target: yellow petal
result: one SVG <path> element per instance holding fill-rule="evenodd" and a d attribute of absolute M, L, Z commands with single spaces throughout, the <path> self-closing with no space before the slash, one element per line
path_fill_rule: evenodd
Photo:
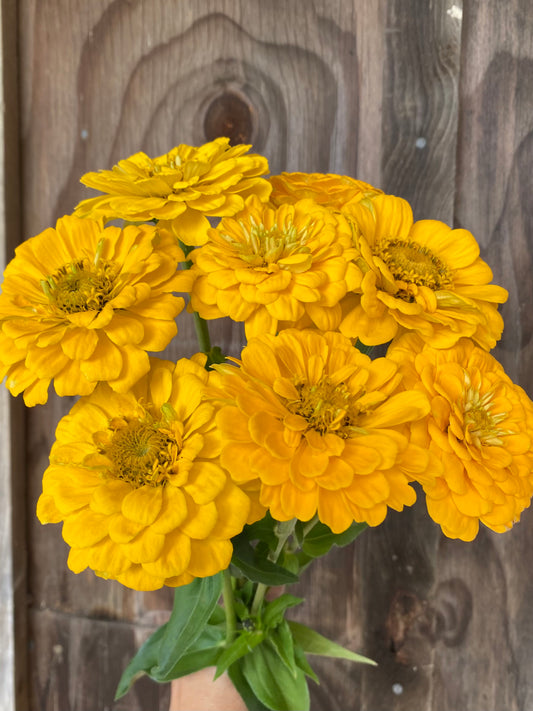
<path fill-rule="evenodd" d="M 188 566 L 191 558 L 191 543 L 190 538 L 179 531 L 176 530 L 166 535 L 163 547 L 157 559 L 152 562 L 143 564 L 143 568 L 148 574 L 165 578 L 176 576 L 184 573 Z"/>
<path fill-rule="evenodd" d="M 147 526 L 153 523 L 159 514 L 162 506 L 163 494 L 163 488 L 160 486 L 150 486 L 146 485 L 139 488 L 135 489 L 125 496 L 122 502 L 122 512 L 125 517 L 137 523 Z"/>
<path fill-rule="evenodd" d="M 71 547 L 85 547 L 93 545 L 104 538 L 107 534 L 109 520 L 107 516 L 93 512 L 88 507 L 68 516 L 64 523 L 62 533 L 64 539 Z"/>
<path fill-rule="evenodd" d="M 163 534 L 167 534 L 176 529 L 181 525 L 187 516 L 187 506 L 185 497 L 182 491 L 171 484 L 167 484 L 163 490 L 163 500 L 160 512 L 157 518 L 151 525 L 151 529 L 156 533 Z"/>
<path fill-rule="evenodd" d="M 210 462 L 195 462 L 190 471 L 188 481 L 183 489 L 191 496 L 195 503 L 201 505 L 206 504 L 215 499 L 226 485 L 227 477 L 221 468 L 214 463 Z"/>
<path fill-rule="evenodd" d="M 191 558 L 187 570 L 191 574 L 195 576 L 204 577 L 213 575 L 227 568 L 231 560 L 233 549 L 231 542 L 227 540 L 209 540 L 205 541 L 191 540 Z"/>
<path fill-rule="evenodd" d="M 128 542 L 120 545 L 123 553 L 131 562 L 139 564 L 156 560 L 159 556 L 165 542 L 165 536 L 154 532 L 151 527 L 143 529 L 135 538 Z"/>

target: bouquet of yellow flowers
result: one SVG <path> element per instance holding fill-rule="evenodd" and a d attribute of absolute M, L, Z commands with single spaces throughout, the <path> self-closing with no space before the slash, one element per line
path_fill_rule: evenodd
<path fill-rule="evenodd" d="M 141 648 L 123 674 L 116 696 L 124 695 L 139 674 L 164 683 L 209 666 L 229 675 L 250 711 L 309 709 L 308 677 L 318 681 L 307 656 L 322 655 L 373 663 L 301 624 L 286 619 L 286 611 L 303 601 L 286 592 L 271 599 L 268 588 L 291 585 L 315 558 L 382 523 L 389 507 L 401 512 L 423 491 L 429 514 L 448 537 L 473 540 L 481 523 L 499 533 L 512 527 L 533 494 L 533 404 L 490 353 L 504 329 L 498 308 L 508 293 L 495 284 L 472 233 L 434 220 L 415 221 L 408 202 L 348 176 L 289 173 L 269 177 L 266 159 L 222 137 L 198 148 L 182 144 L 156 159 L 139 152 L 110 169 L 84 175 L 81 182 L 103 194 L 82 201 L 71 215 L 19 246 L 6 269 L 0 299 L 0 370 L 8 389 L 31 406 L 46 403 L 51 382 L 58 396 L 81 396 L 58 425 L 36 512 L 41 523 L 63 523 L 63 537 L 70 548 L 68 566 L 75 574 L 87 569 L 138 591 L 175 587 L 175 603 L 169 620 Z M 200 353 L 174 362 L 155 357 L 177 334 L 176 317 L 186 308 L 194 314 Z M 209 340 L 208 321 L 226 317 L 244 324 L 247 343 L 238 359 L 228 358 Z"/>

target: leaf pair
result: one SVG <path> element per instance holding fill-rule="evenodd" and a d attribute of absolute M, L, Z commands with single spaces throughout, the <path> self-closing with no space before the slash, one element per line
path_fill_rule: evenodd
<path fill-rule="evenodd" d="M 176 588 L 173 609 L 169 621 L 155 632 L 142 646 L 125 670 L 117 687 L 116 700 L 125 695 L 135 680 L 145 673 L 158 682 L 166 682 L 215 663 L 224 642 L 225 630 L 222 611 L 216 606 L 222 591 L 222 573 L 214 576 L 196 579 L 188 585 Z"/>

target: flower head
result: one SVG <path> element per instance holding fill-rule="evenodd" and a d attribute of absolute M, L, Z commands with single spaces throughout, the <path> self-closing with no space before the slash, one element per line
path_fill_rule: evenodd
<path fill-rule="evenodd" d="M 479 256 L 479 246 L 471 233 L 463 229 L 453 229 L 436 220 L 424 220 L 413 223 L 411 207 L 405 200 L 388 195 L 381 195 L 372 199 L 371 208 L 356 203 L 346 213 L 354 227 L 354 245 L 358 253 L 356 263 L 360 270 L 360 284 L 354 293 L 347 296 L 343 304 L 344 317 L 339 330 L 349 337 L 357 335 L 367 345 L 383 344 L 405 331 L 414 331 L 434 347 L 450 347 L 461 337 L 471 337 L 487 351 L 494 346 L 501 335 L 503 323 L 495 305 L 506 300 L 507 290 L 489 283 L 493 277 L 490 268 Z"/>
<path fill-rule="evenodd" d="M 240 533 L 249 516 L 250 499 L 218 464 L 220 442 L 215 427 L 213 406 L 201 401 L 208 376 L 200 357 L 174 363 L 152 359 L 152 370 L 126 394 L 117 394 L 103 383 L 88 397 L 81 399 L 59 423 L 49 465 L 43 477 L 43 492 L 37 504 L 37 515 L 42 523 L 63 522 L 63 537 L 71 548 L 67 565 L 75 572 L 90 568 L 103 577 L 114 579 L 135 590 L 149 590 L 186 584 L 196 577 L 210 576 L 227 567 L 232 555 L 231 537 Z"/>
<path fill-rule="evenodd" d="M 197 245 L 205 243 L 209 226 L 206 216 L 226 216 L 234 214 L 243 208 L 245 197 L 254 194 L 267 201 L 272 187 L 261 176 L 268 172 L 268 163 L 264 157 L 254 154 L 246 155 L 251 145 L 240 145 L 229 147 L 229 138 L 218 138 L 197 148 L 182 143 L 166 154 L 152 159 L 141 151 L 120 162 L 111 169 L 87 173 L 80 179 L 84 185 L 101 191 L 106 194 L 82 201 L 76 208 L 77 215 L 109 219 L 120 218 L 135 222 L 154 220 L 166 221 L 182 242 L 189 245 Z"/>
<path fill-rule="evenodd" d="M 181 277 L 176 271 L 178 262 L 185 257 L 170 233 L 151 226 L 129 226 L 122 230 L 116 227 L 103 228 L 99 221 L 65 216 L 55 226 L 18 246 L 14 258 L 6 268 L 0 298 L 0 373 L 13 395 L 23 392 L 28 406 L 47 402 L 49 384 L 53 380 L 57 395 L 88 395 L 99 381 L 107 381 L 114 390 L 123 392 L 148 371 L 149 363 L 146 351 L 161 351 L 178 331 L 174 320 L 184 307 L 184 300 L 171 292 L 181 291 Z"/>
<path fill-rule="evenodd" d="M 425 344 L 417 337 L 409 333 L 390 347 L 388 355 L 399 363 L 404 376 L 404 385 L 427 393 L 431 402 L 431 413 L 426 420 L 415 425 L 415 439 L 441 460 L 443 466 L 440 475 L 417 477 L 424 487 L 429 514 L 449 537 L 471 540 L 477 535 L 480 521 L 494 531 L 503 532 L 517 521 L 522 510 L 528 506 L 533 492 L 533 404 L 521 387 L 513 383 L 493 356 L 466 339 L 462 339 L 451 349 L 435 349 Z"/>
<path fill-rule="evenodd" d="M 396 393 L 400 377 L 393 362 L 384 358 L 373 360 L 361 353 L 340 333 L 287 329 L 276 336 L 266 335 L 252 339 L 243 351 L 239 369 L 229 365 L 214 366 L 218 373 L 208 394 L 218 399 L 217 425 L 222 435 L 221 463 L 237 482 L 261 481 L 260 500 L 276 520 L 309 520 L 318 512 L 319 519 L 337 533 L 346 530 L 354 520 L 376 525 L 382 522 L 389 506 L 398 510 L 413 503 L 416 497 L 408 478 L 415 472 L 423 473 L 428 465 L 428 453 L 409 443 L 407 423 L 427 415 L 430 406 L 425 395 L 412 391 Z"/>
<path fill-rule="evenodd" d="M 323 206 L 335 211 L 342 211 L 350 204 L 374 197 L 382 192 L 382 191 L 368 184 L 350 177 L 332 174 L 306 173 L 297 172 L 291 173 L 284 172 L 276 176 L 271 176 L 269 180 L 273 187 L 270 200 L 276 207 L 286 203 L 292 204 L 303 199 L 311 199 Z"/>
<path fill-rule="evenodd" d="M 206 319 L 228 316 L 235 321 L 244 321 L 247 338 L 267 332 L 275 334 L 280 327 L 288 325 L 314 325 L 323 329 L 333 329 L 338 326 L 341 316 L 340 300 L 346 292 L 345 275 L 348 263 L 343 253 L 343 243 L 349 244 L 349 233 L 343 238 L 339 221 L 331 213 L 310 200 L 300 201 L 293 205 L 286 204 L 276 209 L 260 203 L 256 197 L 247 200 L 245 209 L 233 218 L 224 218 L 217 228 L 209 230 L 209 242 L 191 254 L 195 265 L 192 271 L 196 278 L 191 293 L 191 306 Z"/>

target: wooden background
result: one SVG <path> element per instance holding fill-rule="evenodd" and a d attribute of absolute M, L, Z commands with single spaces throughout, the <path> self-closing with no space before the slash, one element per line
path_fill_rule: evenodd
<path fill-rule="evenodd" d="M 251 143 L 269 159 L 272 172 L 287 170 L 342 173 L 363 179 L 411 201 L 417 218 L 437 218 L 473 231 L 499 282 L 511 291 L 503 312 L 507 328 L 497 352 L 509 373 L 533 395 L 533 233 L 533 4 L 526 0 L 328 0 L 3 0 L 4 103 L 7 108 L 4 141 L 7 259 L 12 256 L 12 242 L 41 232 L 86 195 L 77 181 L 83 172 L 104 168 L 140 149 L 157 156 L 180 142 L 198 144 L 223 133 Z M 426 517 L 423 503 L 402 514 L 390 515 L 383 527 L 367 532 L 354 548 L 340 550 L 310 571 L 301 587 L 308 600 L 298 618 L 379 661 L 378 669 L 364 669 L 342 662 L 317 663 L 323 682 L 312 690 L 314 711 L 527 711 L 533 709 L 533 510 L 509 533 L 499 536 L 483 530 L 473 544 L 446 540 Z M 5 708 L 36 711 L 150 711 L 168 707 L 168 688 L 143 680 L 119 703 L 112 700 L 123 667 L 146 636 L 165 619 L 172 595 L 166 591 L 141 595 L 86 573 L 75 577 L 66 567 L 67 550 L 57 526 L 40 527 L 34 510 L 56 423 L 72 402 L 53 400 L 25 414 L 25 429 L 14 419 L 15 449 L 3 460 L 15 468 L 10 491 L 6 475 L 2 509 L 3 571 L 12 588 L 0 587 L 6 658 L 15 657 L 16 705 L 10 692 L 14 672 L 7 664 L 2 668 Z M 214 341 L 236 353 L 242 344 L 242 331 L 220 326 Z M 195 351 L 191 326 L 182 322 L 174 356 Z M 23 428 L 26 434 L 25 467 L 16 469 Z M 15 605 L 15 636 L 6 620 Z M 0 412 L 6 422 L 8 404 Z"/>

